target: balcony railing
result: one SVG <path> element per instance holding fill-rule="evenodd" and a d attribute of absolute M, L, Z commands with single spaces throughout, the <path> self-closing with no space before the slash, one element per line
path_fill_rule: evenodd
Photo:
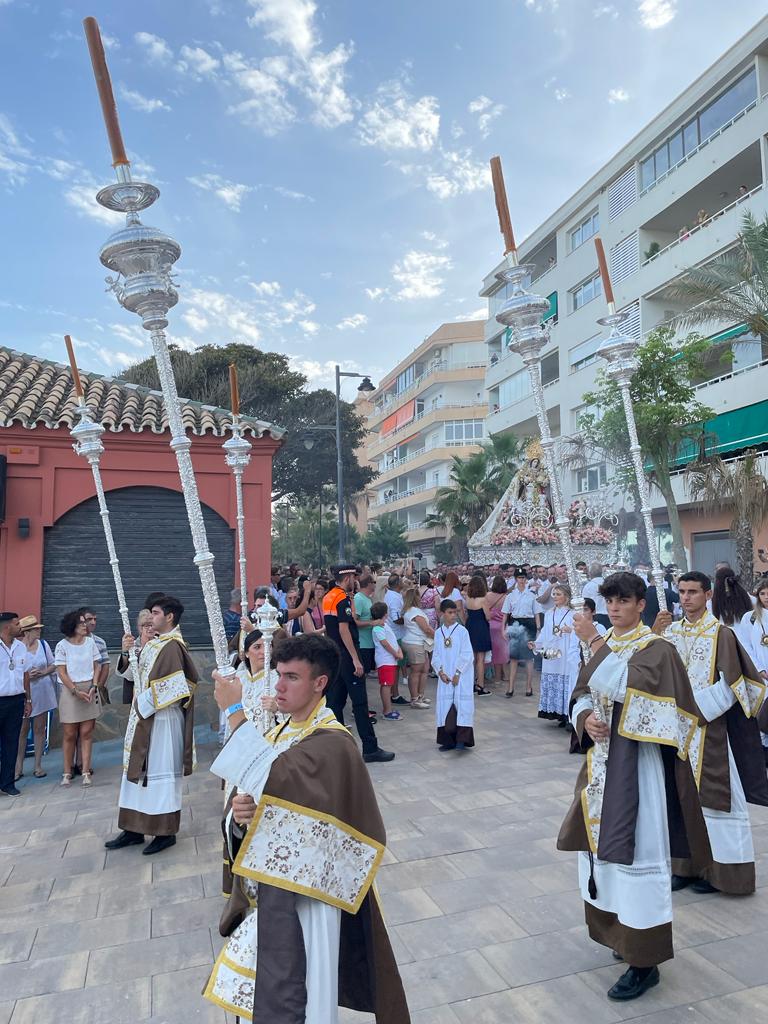
<path fill-rule="evenodd" d="M 391 504 L 400 500 L 425 491 L 441 485 L 437 484 L 429 484 L 425 483 L 407 489 L 402 491 L 396 492 L 391 495 L 381 497 L 374 505 L 379 506 Z"/>
<path fill-rule="evenodd" d="M 686 163 L 698 153 L 751 110 L 757 106 L 758 101 L 754 100 L 732 118 L 703 140 L 693 149 L 645 188 L 639 192 L 638 198 L 641 198 L 666 179 L 677 169 Z M 767 97 L 763 96 L 763 100 Z"/>
<path fill-rule="evenodd" d="M 419 389 L 428 377 L 440 372 L 466 369 L 485 368 L 487 362 L 478 360 L 455 362 L 444 360 L 440 360 L 430 364 L 425 371 L 403 390 L 375 404 L 374 414 L 379 415 L 398 403 L 410 394 Z"/>
<path fill-rule="evenodd" d="M 380 435 L 379 441 L 373 442 L 372 447 L 377 444 L 385 442 L 389 443 L 390 439 L 404 432 L 413 428 L 413 424 L 435 412 L 445 409 L 456 409 L 473 408 L 482 407 L 485 403 L 481 400 L 476 400 L 471 402 L 451 403 L 441 402 L 417 414 L 410 420 L 397 429 L 386 434 Z"/>
<path fill-rule="evenodd" d="M 428 452 L 439 448 L 454 447 L 469 447 L 478 445 L 482 439 L 475 440 L 448 440 L 426 445 L 388 463 L 380 468 L 379 472 L 383 474 L 410 462 Z"/>
<path fill-rule="evenodd" d="M 721 209 L 700 223 L 689 229 L 682 235 L 657 252 L 649 258 L 643 261 L 642 266 L 646 266 L 658 259 L 667 252 L 683 243 L 722 216 L 762 190 L 762 183 L 755 188 Z"/>
<path fill-rule="evenodd" d="M 489 412 L 489 416 L 498 414 L 532 397 L 533 393 L 529 391 L 524 395 L 502 406 L 494 406 Z M 559 377 L 543 385 L 544 389 L 548 388 L 558 383 L 559 383 Z"/>
<path fill-rule="evenodd" d="M 699 390 L 731 379 L 759 368 L 768 365 L 768 359 L 764 359 L 760 361 L 743 367 L 739 367 L 731 371 L 716 377 L 700 383 L 694 386 L 694 390 Z"/>

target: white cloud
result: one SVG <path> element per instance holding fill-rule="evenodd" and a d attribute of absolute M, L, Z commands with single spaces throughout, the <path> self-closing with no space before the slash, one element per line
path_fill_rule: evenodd
<path fill-rule="evenodd" d="M 4 179 L 8 185 L 12 187 L 24 184 L 31 166 L 32 153 L 22 144 L 9 118 L 0 112 L 0 180 Z"/>
<path fill-rule="evenodd" d="M 135 34 L 134 38 L 137 44 L 144 49 L 145 54 L 150 61 L 160 63 L 166 63 L 171 61 L 173 57 L 172 51 L 164 39 L 156 35 L 142 31 Z"/>
<path fill-rule="evenodd" d="M 227 113 L 237 116 L 245 123 L 259 129 L 266 135 L 275 135 L 289 126 L 297 118 L 297 111 L 288 99 L 286 89 L 278 78 L 254 64 L 249 64 L 240 53 L 231 53 L 224 56 L 224 65 L 235 83 L 245 93 L 247 98 L 230 106 Z"/>
<path fill-rule="evenodd" d="M 495 103 L 487 96 L 482 95 L 469 103 L 468 108 L 468 113 L 479 115 L 477 120 L 478 128 L 483 138 L 487 137 L 490 133 L 492 122 L 501 115 L 506 108 L 503 104 Z"/>
<path fill-rule="evenodd" d="M 559 0 L 525 0 L 525 7 L 537 13 L 542 13 L 546 11 L 553 13 L 557 12 L 559 8 Z"/>
<path fill-rule="evenodd" d="M 438 169 L 430 171 L 426 178 L 426 188 L 440 199 L 445 200 L 461 194 L 474 192 L 490 185 L 491 179 L 489 166 L 472 158 L 471 149 L 463 151 L 441 151 L 441 161 Z"/>
<path fill-rule="evenodd" d="M 124 369 L 133 364 L 137 361 L 137 354 L 109 348 L 102 344 L 95 343 L 72 335 L 73 348 L 91 353 L 97 357 L 108 370 L 119 369 Z"/>
<path fill-rule="evenodd" d="M 373 301 L 380 301 L 387 295 L 387 289 L 380 287 L 367 288 L 366 286 L 365 291 L 368 298 Z"/>
<path fill-rule="evenodd" d="M 558 87 L 554 89 L 553 94 L 555 98 L 558 102 L 563 102 L 571 98 L 572 95 L 568 89 L 562 87 Z"/>
<path fill-rule="evenodd" d="M 320 329 L 320 324 L 311 320 L 299 320 L 298 325 L 304 333 L 310 336 L 316 335 Z"/>
<path fill-rule="evenodd" d="M 619 10 L 612 4 L 602 4 L 593 8 L 593 16 L 596 18 L 607 17 L 615 21 L 619 16 Z"/>
<path fill-rule="evenodd" d="M 641 0 L 638 4 L 638 12 L 642 26 L 648 29 L 653 30 L 663 27 L 673 20 L 677 13 L 677 0 Z"/>
<path fill-rule="evenodd" d="M 438 100 L 433 96 L 424 96 L 413 102 L 401 82 L 393 81 L 379 86 L 374 103 L 366 110 L 359 123 L 359 136 L 362 144 L 377 146 L 384 149 L 415 149 L 425 152 L 432 150 L 437 141 L 440 122 Z"/>
<path fill-rule="evenodd" d="M 336 326 L 338 330 L 344 331 L 347 330 L 356 330 L 365 326 L 368 322 L 368 316 L 362 313 L 358 313 L 343 318 Z"/>
<path fill-rule="evenodd" d="M 242 200 L 249 192 L 253 191 L 253 187 L 245 184 L 232 182 L 216 174 L 209 173 L 198 176 L 187 177 L 188 182 L 202 190 L 211 192 L 225 203 L 227 207 L 235 212 L 239 212 Z"/>
<path fill-rule="evenodd" d="M 196 333 L 202 333 L 208 329 L 209 325 L 209 321 L 201 311 L 193 307 L 182 314 L 182 318 L 191 330 Z"/>
<path fill-rule="evenodd" d="M 116 50 L 120 48 L 120 44 L 117 38 L 102 31 L 101 36 L 102 42 L 106 50 Z"/>
<path fill-rule="evenodd" d="M 627 102 L 630 98 L 629 93 L 623 88 L 613 88 L 609 90 L 607 97 L 609 104 L 614 104 Z"/>
<path fill-rule="evenodd" d="M 77 169 L 75 165 L 69 162 L 56 158 L 46 160 L 45 172 L 52 178 L 56 180 L 65 180 L 69 179 L 73 176 Z"/>
<path fill-rule="evenodd" d="M 400 287 L 396 295 L 398 300 L 422 300 L 436 298 L 443 293 L 444 273 L 452 267 L 452 262 L 449 256 L 417 250 L 411 250 L 404 255 L 401 261 L 392 266 L 392 276 Z"/>
<path fill-rule="evenodd" d="M 312 388 L 333 387 L 335 382 L 335 368 L 338 361 L 342 371 L 357 373 L 361 372 L 362 368 L 358 363 L 350 360 L 341 361 L 333 360 L 322 362 L 290 354 L 289 359 L 291 369 L 302 373 L 307 379 L 309 384 Z M 354 382 L 342 382 L 342 392 L 346 386 L 351 393 L 354 387 Z M 350 400 L 353 395 L 349 395 Z"/>
<path fill-rule="evenodd" d="M 480 320 L 484 321 L 488 319 L 488 305 L 484 305 L 467 314 L 459 314 L 453 317 L 454 322 L 462 322 Z"/>
<path fill-rule="evenodd" d="M 180 59 L 177 65 L 178 70 L 182 72 L 189 71 L 197 77 L 207 77 L 213 75 L 220 66 L 220 60 L 214 57 L 201 47 L 191 47 L 184 45 L 180 51 Z"/>
<path fill-rule="evenodd" d="M 307 57 L 317 44 L 317 40 L 313 23 L 317 5 L 311 0 L 248 0 L 249 5 L 255 10 L 248 23 L 254 26 L 265 26 L 267 37 L 279 44 L 286 44 L 300 56 Z"/>
<path fill-rule="evenodd" d="M 297 201 L 306 201 L 312 203 L 316 202 L 313 196 L 287 188 L 283 186 L 262 186 L 265 187 L 271 187 L 274 192 L 285 198 Z"/>
<path fill-rule="evenodd" d="M 119 89 L 121 97 L 132 107 L 136 110 L 145 113 L 153 113 L 159 110 L 170 111 L 172 108 L 160 99 L 146 97 L 138 91 L 132 90 L 122 85 Z"/>
<path fill-rule="evenodd" d="M 231 341 L 244 341 L 255 345 L 261 340 L 262 333 L 255 321 L 257 313 L 251 305 L 228 294 L 207 289 L 189 288 L 184 294 L 184 301 L 190 308 L 185 311 L 184 320 L 194 331 L 193 322 L 205 322 L 205 330 L 208 340 L 225 344 Z"/>
<path fill-rule="evenodd" d="M 114 228 L 125 223 L 125 216 L 118 212 L 109 210 L 97 203 L 95 197 L 96 189 L 93 185 L 86 183 L 79 183 L 71 186 L 64 191 L 64 200 L 79 214 Z"/>
<path fill-rule="evenodd" d="M 281 287 L 279 283 L 275 281 L 270 282 L 266 281 L 264 281 L 257 283 L 251 282 L 251 286 L 259 296 L 275 296 L 279 294 L 281 290 Z"/>

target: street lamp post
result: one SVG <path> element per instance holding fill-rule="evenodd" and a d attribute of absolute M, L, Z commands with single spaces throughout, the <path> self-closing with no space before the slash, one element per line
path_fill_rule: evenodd
<path fill-rule="evenodd" d="M 339 563 L 343 563 L 345 559 L 345 527 L 344 502 L 343 457 L 341 426 L 341 399 L 340 390 L 342 377 L 362 379 L 357 392 L 364 393 L 369 393 L 376 390 L 368 375 L 358 373 L 341 371 L 338 363 L 335 367 L 335 426 L 325 425 L 314 426 L 307 429 L 310 433 L 316 431 L 334 431 L 337 451 L 337 494 L 338 516 L 338 555 Z M 310 436 L 306 436 L 303 442 L 308 451 L 314 447 L 314 439 Z"/>

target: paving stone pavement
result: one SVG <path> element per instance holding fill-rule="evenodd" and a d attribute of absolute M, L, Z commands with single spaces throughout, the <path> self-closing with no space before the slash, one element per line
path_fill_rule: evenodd
<path fill-rule="evenodd" d="M 556 852 L 554 839 L 571 796 L 580 758 L 568 754 L 564 731 L 536 719 L 536 699 L 525 699 L 520 679 L 514 700 L 505 700 L 498 692 L 477 701 L 475 750 L 441 754 L 434 743 L 433 712 L 406 708 L 400 722 L 380 721 L 377 730 L 381 745 L 398 753 L 395 762 L 370 767 L 388 832 L 388 849 L 378 877 L 379 890 L 415 1024 L 587 1024 L 640 1019 L 649 1024 L 738 1024 L 768 1018 L 768 808 L 752 808 L 759 889 L 753 897 L 696 896 L 688 890 L 675 895 L 676 959 L 662 968 L 662 983 L 637 1002 L 625 1005 L 610 1003 L 604 994 L 621 972 L 608 951 L 587 939 L 573 856 Z M 228 1017 L 199 996 L 221 942 L 216 929 L 220 908 L 219 782 L 205 770 L 217 750 L 210 732 L 198 730 L 200 769 L 187 781 L 178 845 L 154 858 L 142 857 L 141 846 L 107 853 L 102 842 L 116 831 L 119 754 L 113 742 L 97 745 L 93 788 L 59 789 L 60 753 L 46 757 L 47 780 L 21 779 L 22 796 L 0 800 L 0 1024 L 224 1023 Z M 342 1010 L 343 1024 L 369 1024 L 374 1018 Z M 378 706 L 377 688 L 368 683 L 372 706 Z"/>

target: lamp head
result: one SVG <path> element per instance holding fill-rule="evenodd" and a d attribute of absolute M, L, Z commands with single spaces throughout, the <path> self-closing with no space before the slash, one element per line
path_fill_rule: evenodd
<path fill-rule="evenodd" d="M 375 385 L 371 382 L 370 377 L 366 375 L 363 378 L 357 390 L 362 393 L 369 393 L 375 391 L 376 389 Z"/>

